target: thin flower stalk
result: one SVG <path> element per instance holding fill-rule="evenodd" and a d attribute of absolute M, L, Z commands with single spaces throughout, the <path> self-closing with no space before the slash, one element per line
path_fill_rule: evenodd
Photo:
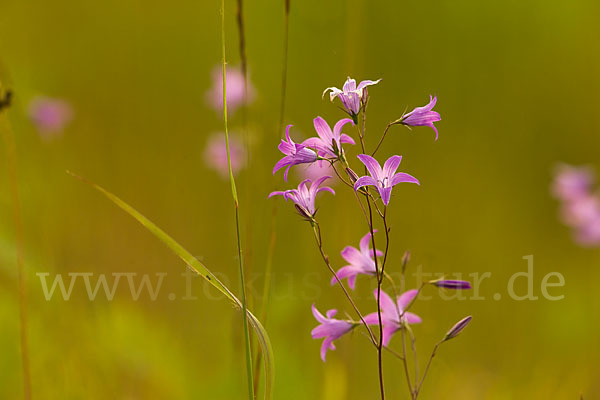
<path fill-rule="evenodd" d="M 229 175 L 231 186 L 232 195 L 234 202 L 237 245 L 242 298 L 242 316 L 243 324 L 246 360 L 246 367 L 248 387 L 248 399 L 254 400 L 254 388 L 251 347 L 248 320 L 248 316 L 243 259 L 240 232 L 239 204 L 235 182 L 232 169 L 229 141 L 227 113 L 226 76 L 226 57 L 225 34 L 225 0 L 222 0 L 221 5 L 222 55 L 222 74 L 223 96 L 223 115 L 227 152 Z"/>

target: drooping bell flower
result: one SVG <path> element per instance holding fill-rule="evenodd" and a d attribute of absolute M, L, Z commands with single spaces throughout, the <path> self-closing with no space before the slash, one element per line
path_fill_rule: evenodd
<path fill-rule="evenodd" d="M 360 241 L 359 249 L 351 246 L 347 246 L 342 250 L 341 255 L 349 264 L 339 269 L 336 274 L 340 280 L 347 278 L 348 286 L 352 289 L 354 289 L 357 276 L 361 274 L 376 276 L 376 267 L 374 257 L 377 256 L 383 256 L 383 253 L 379 250 L 374 251 L 370 247 L 371 239 L 371 235 L 369 231 Z M 331 281 L 331 285 L 335 285 L 338 281 L 334 276 Z"/>
<path fill-rule="evenodd" d="M 323 188 L 319 186 L 327 179 L 331 176 L 324 176 L 313 182 L 309 179 L 302 181 L 299 185 L 297 189 L 292 189 L 285 191 L 275 191 L 269 194 L 269 198 L 276 195 L 280 195 L 284 197 L 285 200 L 291 200 L 293 201 L 298 212 L 306 219 L 310 221 L 313 220 L 317 210 L 315 204 L 316 195 L 323 191 L 327 191 L 335 195 L 335 192 L 332 188 L 324 186 Z M 306 183 L 311 183 L 310 188 Z"/>
<path fill-rule="evenodd" d="M 434 97 L 430 96 L 430 102 L 426 105 L 422 107 L 418 107 L 413 110 L 407 114 L 403 115 L 398 123 L 408 126 L 426 126 L 430 127 L 435 131 L 436 135 L 436 141 L 438 138 L 438 131 L 433 123 L 441 120 L 440 114 L 437 112 L 432 110 L 435 105 L 437 101 L 437 96 Z"/>
<path fill-rule="evenodd" d="M 337 310 L 333 309 L 327 311 L 326 316 L 323 316 L 316 308 L 313 303 L 312 308 L 313 315 L 320 324 L 311 331 L 311 335 L 313 339 L 325 338 L 322 344 L 320 354 L 322 359 L 325 363 L 327 350 L 336 350 L 335 346 L 332 342 L 350 331 L 357 325 L 349 321 L 334 319 L 333 317 L 337 314 Z"/>
<path fill-rule="evenodd" d="M 291 166 L 302 164 L 315 162 L 318 158 L 317 153 L 304 145 L 293 142 L 289 134 L 290 129 L 293 125 L 288 125 L 286 129 L 286 140 L 282 140 L 278 147 L 278 148 L 285 156 L 277 162 L 273 170 L 273 174 L 281 168 L 287 167 L 284 174 L 285 181 L 287 182 L 288 173 Z"/>
<path fill-rule="evenodd" d="M 381 78 L 377 81 L 367 80 L 361 82 L 357 85 L 355 80 L 349 77 L 348 77 L 341 90 L 336 87 L 329 87 L 323 92 L 323 96 L 330 90 L 330 101 L 332 101 L 337 97 L 339 98 L 348 114 L 352 117 L 355 122 L 357 122 L 357 116 L 360 110 L 363 100 L 367 95 L 367 86 L 374 85 L 380 82 Z"/>

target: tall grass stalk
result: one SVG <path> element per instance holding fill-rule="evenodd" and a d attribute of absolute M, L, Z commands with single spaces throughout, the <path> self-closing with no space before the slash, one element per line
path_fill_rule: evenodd
<path fill-rule="evenodd" d="M 71 172 L 66 172 L 86 183 L 101 193 L 116 205 L 131 216 L 162 242 L 184 261 L 189 268 L 200 276 L 232 302 L 235 307 L 242 310 L 243 306 L 242 302 L 203 264 L 186 249 L 151 221 L 131 206 L 115 195 L 109 192 L 100 186 L 81 177 Z M 248 310 L 246 314 L 249 322 L 257 336 L 264 360 L 265 374 L 265 384 L 264 399 L 269 400 L 273 399 L 274 367 L 273 352 L 269 336 L 260 321 Z"/>
<path fill-rule="evenodd" d="M 288 54 L 289 32 L 289 16 L 290 12 L 291 0 L 284 0 L 285 4 L 284 23 L 284 40 L 283 44 L 282 67 L 282 74 L 281 99 L 280 108 L 279 133 L 281 135 L 283 131 L 285 109 L 285 105 L 287 86 L 287 72 Z"/>
<path fill-rule="evenodd" d="M 6 150 L 13 216 L 16 240 L 16 257 L 18 273 L 18 287 L 20 322 L 20 340 L 23 380 L 24 399 L 31 400 L 31 383 L 29 361 L 28 338 L 28 327 L 27 298 L 25 274 L 23 228 L 22 223 L 18 185 L 16 143 L 10 122 L 6 114 L 10 97 L 7 97 L 7 101 L 0 109 L 1 128 L 6 146 Z M 2 85 L 0 82 L 0 94 L 4 95 L 2 89 Z"/>
<path fill-rule="evenodd" d="M 246 292 L 242 250 L 240 232 L 239 204 L 234 176 L 232 171 L 227 118 L 226 83 L 226 57 L 225 34 L 225 0 L 221 0 L 221 23 L 222 45 L 222 70 L 223 92 L 223 114 L 229 175 L 231 186 L 232 195 L 234 202 L 236 231 L 241 288 L 242 314 L 246 359 L 246 364 L 248 387 L 248 399 L 254 400 L 254 391 L 250 337 L 248 325 Z"/>

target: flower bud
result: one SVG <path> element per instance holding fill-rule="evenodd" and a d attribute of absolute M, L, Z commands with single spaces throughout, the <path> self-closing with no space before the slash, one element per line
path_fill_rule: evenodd
<path fill-rule="evenodd" d="M 407 250 L 404 254 L 402 260 L 402 273 L 404 274 L 408 263 L 410 260 L 410 251 Z"/>
<path fill-rule="evenodd" d="M 470 322 L 472 318 L 472 316 L 467 316 L 455 324 L 448 332 L 445 337 L 443 341 L 446 341 L 451 339 L 457 336 Z"/>
<path fill-rule="evenodd" d="M 471 285 L 470 282 L 461 280 L 449 280 L 439 279 L 441 280 L 432 281 L 428 282 L 438 287 L 443 288 L 456 290 L 460 290 L 471 289 Z"/>
<path fill-rule="evenodd" d="M 354 185 L 358 179 L 359 177 L 351 168 L 347 167 L 346 170 L 346 172 L 349 178 L 351 183 Z"/>

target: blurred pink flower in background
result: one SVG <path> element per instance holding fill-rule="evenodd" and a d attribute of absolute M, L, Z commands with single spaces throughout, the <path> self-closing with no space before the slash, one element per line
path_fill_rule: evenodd
<path fill-rule="evenodd" d="M 247 97 L 244 99 L 245 89 L 244 77 L 240 68 L 234 67 L 227 67 L 226 72 L 226 88 L 228 112 L 233 112 L 246 101 L 246 103 L 252 102 L 255 95 L 255 90 L 249 79 L 247 85 Z M 223 95 L 222 72 L 222 67 L 218 66 L 213 69 L 212 76 L 212 87 L 207 93 L 207 100 L 210 106 L 217 110 L 223 110 Z"/>
<path fill-rule="evenodd" d="M 329 184 L 332 185 L 337 183 L 338 179 L 335 172 L 333 168 L 329 162 L 323 160 L 319 160 L 310 164 L 300 166 L 295 170 L 301 179 L 310 179 L 312 182 L 324 176 L 329 176 L 333 177 Z"/>
<path fill-rule="evenodd" d="M 28 115 L 30 119 L 35 125 L 41 137 L 46 140 L 50 140 L 61 136 L 67 125 L 72 121 L 74 114 L 72 107 L 69 103 L 64 100 L 42 96 L 36 96 L 31 101 L 28 108 Z"/>
<path fill-rule="evenodd" d="M 593 171 L 587 167 L 575 167 L 564 164 L 557 167 L 552 188 L 552 192 L 555 197 L 561 201 L 561 208 L 560 213 L 562 221 L 573 229 L 575 241 L 582 246 L 600 246 L 600 194 L 593 191 L 593 186 L 595 182 Z"/>
<path fill-rule="evenodd" d="M 228 178 L 229 174 L 228 166 L 226 142 L 224 133 L 216 133 L 211 135 L 207 141 L 204 153 L 205 161 L 206 165 L 215 170 L 224 178 Z M 235 175 L 246 166 L 247 151 L 243 143 L 238 138 L 238 137 L 229 133 L 229 140 L 232 171 Z"/>

